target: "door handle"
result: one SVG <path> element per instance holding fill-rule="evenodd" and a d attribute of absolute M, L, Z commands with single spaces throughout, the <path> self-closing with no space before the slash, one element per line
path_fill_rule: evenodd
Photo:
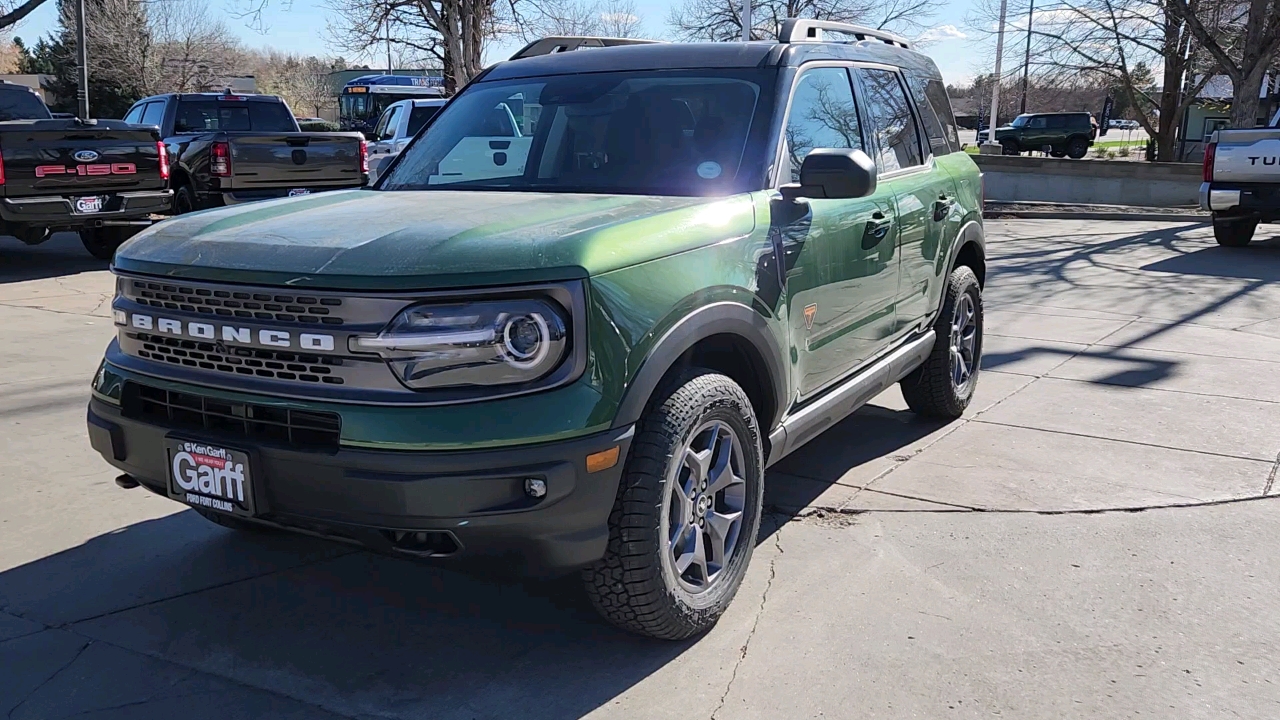
<path fill-rule="evenodd" d="M 942 193 L 934 204 L 933 211 L 933 221 L 940 222 L 947 218 L 955 201 Z"/>
<path fill-rule="evenodd" d="M 892 225 L 892 219 L 888 218 L 880 211 L 876 211 L 872 216 L 871 220 L 866 223 L 862 243 L 862 249 L 868 250 L 876 246 L 888 235 Z"/>

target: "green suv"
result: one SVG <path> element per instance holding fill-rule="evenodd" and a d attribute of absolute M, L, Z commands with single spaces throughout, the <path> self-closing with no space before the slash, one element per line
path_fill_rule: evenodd
<path fill-rule="evenodd" d="M 982 349 L 984 249 L 979 172 L 959 144 L 943 82 L 934 63 L 894 36 L 849 26 L 792 20 L 775 43 L 671 44 L 560 37 L 540 42 L 477 76 L 402 152 L 376 186 L 193 213 L 158 224 L 124 245 L 116 256 L 115 338 L 93 383 L 87 423 L 93 447 L 123 473 L 116 481 L 182 501 L 213 522 L 239 529 L 285 528 L 405 556 L 494 561 L 505 569 L 543 574 L 580 572 L 591 600 L 609 620 L 632 631 L 672 640 L 704 631 L 724 612 L 746 573 L 761 521 L 765 470 L 896 382 L 919 414 L 959 417 L 974 392 Z"/>
<path fill-rule="evenodd" d="M 1018 155 L 1022 152 L 1048 150 L 1053 157 L 1083 158 L 1096 138 L 1097 129 L 1091 113 L 1086 112 L 1044 113 L 1019 115 L 1008 125 L 996 127 L 995 139 L 1002 146 L 1004 155 Z M 985 141 L 986 131 L 979 133 L 978 141 Z"/>

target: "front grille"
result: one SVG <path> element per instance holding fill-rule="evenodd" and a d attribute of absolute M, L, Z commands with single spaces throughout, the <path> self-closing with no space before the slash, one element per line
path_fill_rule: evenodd
<path fill-rule="evenodd" d="M 336 413 L 307 411 L 228 401 L 195 394 L 167 390 L 129 381 L 125 383 L 122 412 L 126 417 L 172 428 L 205 431 L 271 443 L 335 452 L 339 446 L 341 420 Z"/>
<path fill-rule="evenodd" d="M 241 347 L 223 347 L 221 352 L 216 344 L 143 333 L 128 333 L 127 337 L 139 343 L 135 351 L 142 358 L 195 368 L 273 379 L 340 385 L 345 383 L 344 378 L 332 373 L 347 362 L 360 362 L 347 358 Z"/>
<path fill-rule="evenodd" d="M 155 308 L 216 316 L 300 324 L 325 325 L 342 325 L 344 321 L 340 314 L 343 303 L 342 298 L 195 287 L 137 280 L 131 280 L 130 298 L 140 304 Z"/>

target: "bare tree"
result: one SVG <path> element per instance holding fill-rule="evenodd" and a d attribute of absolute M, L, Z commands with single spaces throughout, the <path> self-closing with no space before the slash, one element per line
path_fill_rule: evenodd
<path fill-rule="evenodd" d="M 337 62 L 313 56 L 306 56 L 269 49 L 249 52 L 247 62 L 261 91 L 281 96 L 294 111 L 320 116 L 324 110 L 336 108 L 335 92 L 329 76 L 338 68 Z"/>
<path fill-rule="evenodd" d="M 853 23 L 879 29 L 911 34 L 923 29 L 935 12 L 936 3 L 926 0 L 761 0 L 752 4 L 752 39 L 775 38 L 783 22 L 789 18 L 804 18 Z M 741 0 L 685 0 L 685 4 L 672 8 L 667 23 L 679 38 L 687 40 L 731 41 L 742 38 Z"/>
<path fill-rule="evenodd" d="M 514 26 L 521 37 L 527 41 L 546 36 L 575 36 L 638 37 L 641 33 L 642 21 L 636 11 L 635 4 L 629 0 L 610 0 L 591 2 L 583 0 L 528 0 L 521 8 L 513 5 L 509 7 L 520 11 L 513 14 Z"/>
<path fill-rule="evenodd" d="M 1197 42 L 1216 62 L 1220 71 L 1231 79 L 1233 88 L 1231 122 L 1234 127 L 1251 127 L 1255 125 L 1264 78 L 1280 50 L 1280 0 L 1167 0 L 1171 12 L 1184 21 Z"/>

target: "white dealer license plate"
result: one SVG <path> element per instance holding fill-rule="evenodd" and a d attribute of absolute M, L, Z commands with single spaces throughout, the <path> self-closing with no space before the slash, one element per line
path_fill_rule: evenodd
<path fill-rule="evenodd" d="M 213 444 L 171 438 L 166 440 L 169 471 L 169 493 L 171 497 L 192 506 L 232 514 L 250 516 L 254 514 L 254 498 L 248 454 Z"/>
<path fill-rule="evenodd" d="M 311 190 L 304 188 L 298 188 L 296 189 L 292 189 L 288 191 L 288 196 L 291 197 L 303 196 L 311 194 Z"/>
<path fill-rule="evenodd" d="M 106 198 L 103 196 L 83 196 L 75 199 L 75 212 L 84 214 L 97 213 L 103 210 Z"/>

